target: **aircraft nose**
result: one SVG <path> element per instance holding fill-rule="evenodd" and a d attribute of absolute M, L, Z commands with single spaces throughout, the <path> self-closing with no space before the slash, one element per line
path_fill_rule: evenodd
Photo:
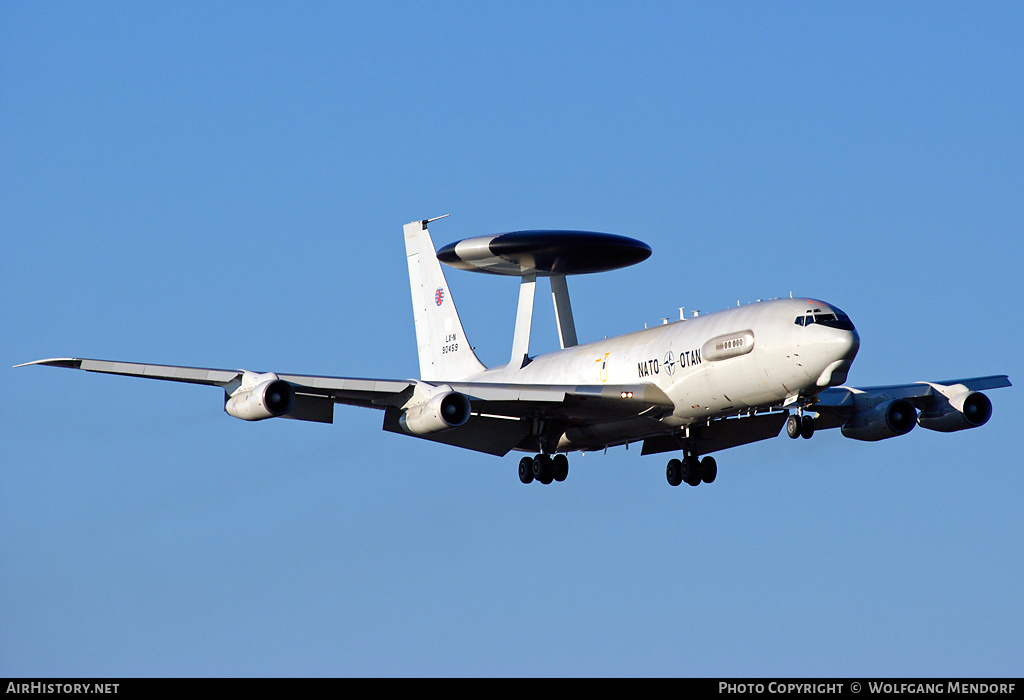
<path fill-rule="evenodd" d="M 844 329 L 830 329 L 826 341 L 827 351 L 829 356 L 836 360 L 844 360 L 851 361 L 855 358 L 860 346 L 860 340 L 859 335 L 855 329 L 846 330 Z"/>
<path fill-rule="evenodd" d="M 860 343 L 859 336 L 855 329 L 838 329 L 830 328 L 825 340 L 826 356 L 830 361 L 817 379 L 816 384 L 821 387 L 842 385 L 847 379 L 847 374 L 858 351 Z"/>

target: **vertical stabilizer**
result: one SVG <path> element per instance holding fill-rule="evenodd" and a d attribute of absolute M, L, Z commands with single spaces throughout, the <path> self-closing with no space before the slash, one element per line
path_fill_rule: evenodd
<path fill-rule="evenodd" d="M 420 378 L 426 381 L 455 381 L 465 379 L 486 369 L 473 352 L 465 333 L 434 248 L 427 226 L 430 220 L 407 223 L 404 230 L 415 324 L 420 372 Z"/>

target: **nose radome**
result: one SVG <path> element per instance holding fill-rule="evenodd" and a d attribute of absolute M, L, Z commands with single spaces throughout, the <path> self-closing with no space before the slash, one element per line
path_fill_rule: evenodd
<path fill-rule="evenodd" d="M 848 372 L 859 348 L 859 335 L 853 330 L 830 329 L 825 341 L 827 358 L 831 360 L 817 379 L 816 383 L 818 387 L 837 386 L 846 382 Z"/>
<path fill-rule="evenodd" d="M 852 361 L 855 357 L 859 349 L 860 343 L 859 334 L 855 330 L 849 330 L 829 329 L 829 333 L 826 341 L 828 355 L 836 360 L 843 360 Z"/>

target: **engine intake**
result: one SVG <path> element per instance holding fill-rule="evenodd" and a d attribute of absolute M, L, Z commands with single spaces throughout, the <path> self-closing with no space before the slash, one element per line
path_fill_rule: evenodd
<path fill-rule="evenodd" d="M 917 412 L 913 405 L 908 401 L 901 399 L 895 399 L 881 403 L 876 406 L 859 411 L 851 416 L 841 428 L 842 435 L 849 438 L 866 441 L 875 441 L 908 434 L 916 424 Z"/>
<path fill-rule="evenodd" d="M 399 418 L 399 423 L 403 430 L 416 435 L 424 435 L 439 432 L 464 425 L 469 419 L 471 412 L 471 404 L 469 398 L 463 394 L 449 390 L 436 393 L 427 400 L 408 407 Z"/>
<path fill-rule="evenodd" d="M 984 393 L 967 391 L 948 399 L 944 398 L 927 411 L 920 414 L 917 421 L 920 426 L 927 429 L 943 432 L 951 432 L 983 426 L 992 416 L 992 403 Z"/>
<path fill-rule="evenodd" d="M 279 379 L 273 374 L 268 379 L 249 389 L 238 389 L 225 400 L 225 411 L 231 416 L 249 421 L 254 421 L 283 416 L 291 410 L 295 401 L 295 390 L 288 382 Z"/>

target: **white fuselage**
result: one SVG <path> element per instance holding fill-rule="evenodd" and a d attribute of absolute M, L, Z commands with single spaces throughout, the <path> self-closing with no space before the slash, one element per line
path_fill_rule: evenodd
<path fill-rule="evenodd" d="M 804 299 L 782 299 L 751 304 L 539 355 L 521 369 L 507 366 L 490 369 L 469 379 L 475 382 L 526 384 L 587 385 L 599 384 L 622 385 L 653 383 L 675 404 L 670 420 L 678 425 L 757 408 L 780 405 L 801 395 L 807 396 L 843 381 L 860 344 L 852 325 L 847 329 L 817 324 L 799 325 L 795 322 L 813 310 L 834 311 L 828 304 Z"/>

